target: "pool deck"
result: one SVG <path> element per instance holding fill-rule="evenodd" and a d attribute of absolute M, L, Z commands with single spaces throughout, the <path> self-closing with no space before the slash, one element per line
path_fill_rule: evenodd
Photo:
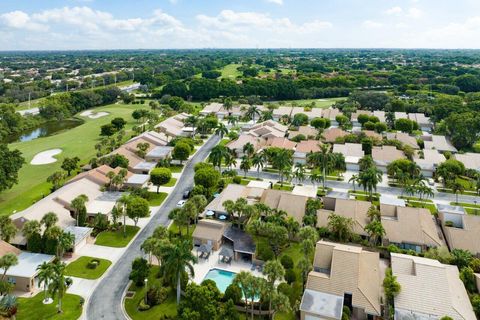
<path fill-rule="evenodd" d="M 258 270 L 253 271 L 251 270 L 252 264 L 239 261 L 232 260 L 231 264 L 222 263 L 219 259 L 219 250 L 213 252 L 210 256 L 208 260 L 200 258 L 198 259 L 198 263 L 194 265 L 195 277 L 194 275 L 193 281 L 198 284 L 202 282 L 207 274 L 211 269 L 220 269 L 236 273 L 243 271 L 249 271 L 255 276 L 259 277 L 263 277 L 263 273 L 256 271 Z M 196 248 L 195 247 L 192 254 L 197 255 Z"/>

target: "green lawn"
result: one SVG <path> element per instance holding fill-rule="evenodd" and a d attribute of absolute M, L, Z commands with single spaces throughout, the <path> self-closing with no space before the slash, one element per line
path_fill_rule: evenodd
<path fill-rule="evenodd" d="M 16 317 L 17 320 L 29 320 L 33 319 L 38 320 L 75 320 L 81 317 L 82 312 L 82 308 L 80 305 L 81 296 L 70 294 L 66 294 L 62 301 L 63 308 L 63 313 L 59 314 L 58 315 L 56 306 L 58 301 L 57 299 L 52 303 L 45 306 L 42 302 L 44 296 L 42 291 L 35 296 L 30 298 L 18 298 L 18 311 Z"/>
<path fill-rule="evenodd" d="M 104 231 L 98 234 L 95 243 L 97 245 L 113 247 L 126 247 L 131 240 L 139 230 L 141 228 L 135 226 L 127 225 L 126 228 L 126 237 L 123 236 L 123 227 L 116 231 Z"/>
<path fill-rule="evenodd" d="M 411 207 L 420 208 L 424 208 L 430 210 L 430 212 L 434 215 L 436 215 L 437 214 L 437 210 L 435 204 L 431 203 L 424 203 L 420 202 L 412 201 L 407 200 L 407 206 Z"/>
<path fill-rule="evenodd" d="M 171 178 L 169 182 L 166 184 L 162 186 L 167 187 L 171 187 L 175 186 L 175 185 L 177 181 L 177 179 L 175 178 Z"/>
<path fill-rule="evenodd" d="M 284 183 L 282 187 L 279 183 L 277 185 L 276 183 L 273 187 L 274 190 L 281 190 L 288 191 L 292 191 L 294 187 L 290 185 Z"/>
<path fill-rule="evenodd" d="M 230 139 L 226 138 L 227 139 L 222 139 L 219 143 L 219 145 L 224 146 L 229 142 L 230 142 Z"/>
<path fill-rule="evenodd" d="M 176 222 L 173 222 L 168 229 L 172 234 L 177 235 L 179 234 L 179 227 Z M 192 224 L 191 224 L 188 229 L 189 238 L 191 238 L 192 235 L 195 229 L 196 225 Z M 185 236 L 187 229 L 186 227 L 182 227 L 182 236 Z"/>
<path fill-rule="evenodd" d="M 153 192 L 148 193 L 150 194 L 149 205 L 154 207 L 159 206 L 160 206 L 168 195 L 167 193 L 163 192 L 161 192 L 157 193 Z"/>
<path fill-rule="evenodd" d="M 81 163 L 85 163 L 90 159 L 95 156 L 96 152 L 94 148 L 95 144 L 100 140 L 100 126 L 110 122 L 114 117 L 122 117 L 128 121 L 126 128 L 128 131 L 135 123 L 131 116 L 132 111 L 139 107 L 136 105 L 123 105 L 119 104 L 91 109 L 96 112 L 103 111 L 109 112 L 109 115 L 98 119 L 91 119 L 82 117 L 85 123 L 73 129 L 48 137 L 41 138 L 26 142 L 20 142 L 9 144 L 9 148 L 21 150 L 26 162 L 19 172 L 19 183 L 11 189 L 0 194 L 0 214 L 10 215 L 15 211 L 19 211 L 28 207 L 50 192 L 50 184 L 46 182 L 47 177 L 54 172 L 59 170 L 64 158 L 69 157 L 80 157 Z M 37 153 L 56 148 L 62 149 L 62 153 L 57 156 L 58 161 L 52 164 L 44 165 L 30 165 L 30 162 Z"/>
<path fill-rule="evenodd" d="M 102 276 L 109 267 L 111 265 L 111 261 L 104 259 L 90 257 L 86 256 L 82 256 L 68 265 L 66 268 L 66 275 L 80 278 L 89 279 L 97 279 Z M 93 258 L 99 261 L 98 266 L 94 269 L 88 268 L 88 265 Z"/>
<path fill-rule="evenodd" d="M 421 199 L 417 197 L 407 196 L 399 196 L 398 198 L 406 200 L 410 200 L 426 202 L 432 203 L 433 201 L 430 199 Z"/>
<path fill-rule="evenodd" d="M 182 165 L 171 165 L 169 168 L 172 173 L 180 173 L 183 169 L 184 166 Z"/>
<path fill-rule="evenodd" d="M 463 206 L 475 208 L 480 208 L 480 204 L 467 203 L 462 202 L 456 203 L 458 202 L 452 202 L 449 204 L 456 206 Z"/>
<path fill-rule="evenodd" d="M 172 317 L 176 317 L 177 311 L 176 300 L 174 291 L 172 290 L 171 294 L 165 302 L 159 305 L 155 306 L 150 309 L 146 311 L 138 311 L 137 307 L 141 299 L 145 299 L 145 287 L 136 287 L 134 283 L 129 287 L 129 291 L 135 291 L 134 297 L 130 298 L 126 298 L 124 301 L 125 309 L 128 315 L 134 320 L 139 319 L 139 320 L 150 319 L 159 319 L 165 315 Z M 158 272 L 158 267 L 155 266 L 151 268 L 149 279 L 149 283 L 154 283 L 156 279 L 156 275 Z"/>
<path fill-rule="evenodd" d="M 236 79 L 237 77 L 242 75 L 242 72 L 241 72 L 236 69 L 242 65 L 240 64 L 231 64 L 227 65 L 221 69 L 221 74 L 222 72 L 221 78 Z"/>

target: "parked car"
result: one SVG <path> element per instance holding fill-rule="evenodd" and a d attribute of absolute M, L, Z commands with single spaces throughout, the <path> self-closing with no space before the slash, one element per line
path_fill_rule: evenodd
<path fill-rule="evenodd" d="M 181 200 L 177 203 L 177 207 L 181 208 L 185 205 L 186 201 L 187 200 Z"/>
<path fill-rule="evenodd" d="M 191 191 L 189 188 L 188 190 L 184 191 L 183 195 L 183 199 L 188 199 L 190 197 Z"/>

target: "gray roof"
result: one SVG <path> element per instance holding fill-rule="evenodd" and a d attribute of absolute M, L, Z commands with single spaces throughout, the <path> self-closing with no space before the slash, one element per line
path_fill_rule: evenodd
<path fill-rule="evenodd" d="M 197 252 L 201 252 L 210 253 L 212 250 L 212 245 L 210 244 L 203 244 L 201 245 L 197 248 Z"/>
<path fill-rule="evenodd" d="M 226 257 L 230 258 L 234 256 L 234 253 L 232 249 L 228 247 L 224 246 L 223 246 L 219 253 L 219 256 Z"/>
<path fill-rule="evenodd" d="M 380 197 L 380 204 L 392 205 L 397 206 L 405 207 L 406 205 L 405 200 L 397 198 L 397 197 L 382 195 Z"/>
<path fill-rule="evenodd" d="M 139 170 L 150 170 L 156 167 L 156 163 L 152 162 L 148 162 L 144 161 L 139 163 L 134 167 L 134 169 Z"/>
<path fill-rule="evenodd" d="M 450 213 L 461 214 L 465 214 L 465 209 L 461 206 L 455 206 L 443 204 L 437 204 L 437 208 L 439 212 Z"/>
<path fill-rule="evenodd" d="M 173 149 L 173 147 L 167 146 L 159 146 L 154 148 L 149 152 L 147 154 L 148 157 L 163 158 L 169 155 L 170 153 Z"/>
<path fill-rule="evenodd" d="M 65 228 L 64 227 L 64 232 L 70 233 L 74 235 L 75 239 L 75 245 L 76 245 L 89 236 L 93 229 L 91 228 L 85 227 L 69 226 Z"/>
<path fill-rule="evenodd" d="M 18 257 L 18 264 L 9 268 L 7 274 L 7 276 L 23 277 L 28 278 L 34 277 L 37 273 L 37 267 L 44 262 L 48 262 L 52 261 L 54 257 L 53 255 L 49 255 L 37 253 L 26 252 L 22 252 Z"/>
<path fill-rule="evenodd" d="M 434 315 L 430 315 L 426 314 L 398 308 L 396 308 L 395 311 L 395 319 L 398 320 L 438 320 L 439 318 L 438 316 Z"/>
<path fill-rule="evenodd" d="M 150 176 L 149 175 L 139 174 L 133 174 L 127 181 L 128 184 L 143 184 L 145 183 L 149 180 Z"/>
<path fill-rule="evenodd" d="M 329 319 L 342 319 L 343 305 L 344 300 L 343 296 L 339 296 L 317 291 L 309 289 L 306 289 L 302 298 L 300 309 L 302 311 L 316 315 L 319 315 L 318 319 L 328 318 Z"/>
<path fill-rule="evenodd" d="M 328 192 L 326 196 L 331 198 L 340 199 L 350 199 L 350 197 L 348 193 L 347 192 L 331 191 L 329 192 Z"/>
<path fill-rule="evenodd" d="M 108 191 L 104 192 L 94 200 L 101 201 L 105 201 L 116 202 L 121 198 L 124 193 L 121 192 Z"/>
<path fill-rule="evenodd" d="M 229 226 L 224 232 L 223 236 L 233 242 L 234 246 L 234 251 L 243 253 L 254 254 L 256 250 L 256 246 L 251 236 L 244 231 L 235 227 Z"/>

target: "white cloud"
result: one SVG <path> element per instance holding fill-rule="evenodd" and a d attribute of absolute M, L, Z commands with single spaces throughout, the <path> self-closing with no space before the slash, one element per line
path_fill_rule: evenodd
<path fill-rule="evenodd" d="M 6 13 L 0 15 L 0 23 L 7 27 L 15 29 L 20 29 L 31 31 L 47 31 L 48 27 L 32 20 L 29 15 L 22 11 L 14 11 Z"/>
<path fill-rule="evenodd" d="M 283 5 L 283 0 L 266 0 L 267 2 L 272 3 L 279 5 Z"/>
<path fill-rule="evenodd" d="M 384 25 L 382 23 L 370 20 L 365 20 L 362 24 L 363 27 L 369 29 L 373 29 L 380 28 Z"/>
<path fill-rule="evenodd" d="M 389 15 L 399 15 L 403 13 L 403 9 L 401 7 L 397 6 L 390 8 L 385 11 L 386 14 Z"/>
<path fill-rule="evenodd" d="M 407 17 L 417 19 L 422 17 L 423 15 L 423 11 L 417 8 L 413 7 L 411 9 L 410 7 L 407 13 Z"/>

